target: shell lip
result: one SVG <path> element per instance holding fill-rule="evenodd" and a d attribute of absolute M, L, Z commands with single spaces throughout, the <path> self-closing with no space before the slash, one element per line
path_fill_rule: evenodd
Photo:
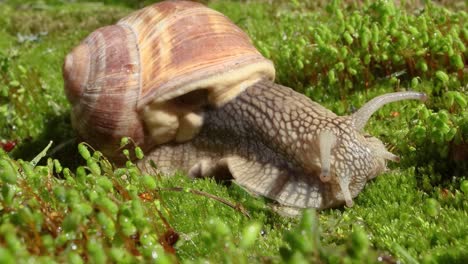
<path fill-rule="evenodd" d="M 218 93 L 221 89 L 213 88 L 227 79 L 236 71 L 245 70 L 250 71 L 249 67 L 259 76 L 258 80 L 263 79 L 267 79 L 273 81 L 275 77 L 275 71 L 273 63 L 269 60 L 255 53 L 254 55 L 248 56 L 234 60 L 229 63 L 225 63 L 222 68 L 218 65 L 214 65 L 210 67 L 205 67 L 179 78 L 174 79 L 151 91 L 139 98 L 137 106 L 137 109 L 140 110 L 152 101 L 159 102 L 167 101 L 192 91 L 207 88 L 211 88 L 210 95 L 215 94 L 214 89 Z M 247 87 L 243 87 L 239 92 L 243 91 Z"/>

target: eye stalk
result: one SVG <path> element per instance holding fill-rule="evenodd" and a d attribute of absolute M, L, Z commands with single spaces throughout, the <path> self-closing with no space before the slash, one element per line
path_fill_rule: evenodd
<path fill-rule="evenodd" d="M 427 101 L 427 96 L 425 93 L 410 91 L 402 92 L 390 93 L 379 96 L 373 99 L 367 103 L 351 116 L 352 123 L 356 130 L 362 131 L 365 126 L 373 113 L 374 113 L 386 104 L 393 102 L 412 99 L 419 100 L 423 102 Z M 387 150 L 383 144 L 379 140 L 369 136 L 369 143 L 373 146 L 376 156 L 380 157 L 386 160 L 391 160 L 396 162 L 400 162 L 400 158 Z"/>
<path fill-rule="evenodd" d="M 390 93 L 379 96 L 375 98 L 368 102 L 358 110 L 358 111 L 351 115 L 351 119 L 354 127 L 359 131 L 362 131 L 369 119 L 372 115 L 374 113 L 386 104 L 393 102 L 412 99 L 419 100 L 423 102 L 427 101 L 427 94 L 419 92 L 408 91 L 406 92 L 402 92 Z"/>

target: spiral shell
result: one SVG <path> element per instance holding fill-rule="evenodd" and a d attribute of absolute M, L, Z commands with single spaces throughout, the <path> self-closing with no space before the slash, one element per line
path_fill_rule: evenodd
<path fill-rule="evenodd" d="M 82 139 L 99 148 L 111 157 L 115 156 L 120 138 L 124 136 L 132 137 L 135 142 L 147 149 L 159 144 L 174 140 L 179 141 L 188 140 L 194 136 L 203 122 L 199 112 L 201 105 L 207 103 L 217 106 L 223 105 L 259 79 L 274 79 L 274 65 L 257 51 L 246 34 L 223 15 L 198 3 L 186 1 L 166 1 L 146 7 L 120 20 L 116 25 L 108 26 L 98 29 L 92 33 L 66 57 L 63 69 L 66 94 L 72 105 L 72 124 Z M 198 91 L 204 91 L 207 97 L 199 95 Z M 185 95 L 189 97 L 182 100 L 174 100 Z"/>

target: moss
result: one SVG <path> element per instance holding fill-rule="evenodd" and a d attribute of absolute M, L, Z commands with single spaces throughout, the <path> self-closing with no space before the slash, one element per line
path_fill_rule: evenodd
<path fill-rule="evenodd" d="M 400 7 L 388 1 L 276 1 L 274 5 L 263 1 L 205 1 L 212 7 L 227 15 L 249 34 L 260 51 L 274 62 L 277 68 L 277 81 L 297 89 L 339 114 L 350 113 L 373 97 L 387 92 L 410 89 L 427 92 L 430 100 L 424 105 L 414 102 L 397 103 L 384 107 L 370 121 L 366 130 L 389 144 L 392 151 L 401 155 L 401 164 L 390 164 L 392 170 L 370 182 L 356 200 L 355 207 L 324 210 L 318 214 L 308 211 L 299 219 L 285 218 L 271 211 L 268 200 L 253 196 L 234 184 L 228 185 L 207 179 L 193 181 L 180 174 L 166 179 L 143 174 L 131 163 L 119 168 L 113 167 L 97 152 L 92 152 L 82 145 L 76 150 L 69 118 L 69 106 L 64 96 L 61 66 L 64 55 L 94 28 L 112 23 L 143 3 L 139 1 L 107 1 L 103 3 L 48 1 L 10 1 L 0 4 L 0 113 L 0 144 L 5 149 L 13 144 L 13 152 L 0 151 L 0 262 L 24 261 L 49 262 L 126 262 L 153 261 L 156 255 L 161 263 L 170 263 L 177 258 L 185 262 L 311 262 L 370 262 L 399 260 L 410 263 L 463 263 L 468 257 L 468 229 L 466 225 L 468 206 L 467 184 L 468 100 L 468 75 L 466 71 L 468 31 L 463 1 L 425 5 L 415 1 L 407 1 Z M 38 155 L 50 140 L 55 141 L 47 156 Z"/>
<path fill-rule="evenodd" d="M 441 188 L 436 188 L 428 194 L 419 189 L 417 185 L 417 180 L 414 176 L 414 168 L 396 171 L 375 179 L 358 198 L 358 206 L 344 213 L 343 218 L 350 222 L 348 224 L 360 222 L 371 238 L 371 242 L 378 248 L 384 248 L 395 253 L 400 259 L 405 259 L 405 255 L 398 251 L 399 247 L 404 248 L 406 253 L 412 256 L 419 256 L 423 258 L 429 256 L 436 259 L 442 259 L 455 256 L 460 260 L 466 257 L 468 242 L 466 235 L 467 229 L 459 224 L 466 220 L 467 201 L 463 196 L 458 186 L 452 191 Z M 451 244 L 450 248 L 445 248 L 444 243 Z"/>

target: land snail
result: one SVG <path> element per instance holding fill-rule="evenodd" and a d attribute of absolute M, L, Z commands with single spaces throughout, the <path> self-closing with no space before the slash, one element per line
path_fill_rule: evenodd
<path fill-rule="evenodd" d="M 170 174 L 180 170 L 192 177 L 211 176 L 230 179 L 251 192 L 270 198 L 283 206 L 295 208 L 327 208 L 342 205 L 353 206 L 353 200 L 370 180 L 386 170 L 386 160 L 398 161 L 398 157 L 388 151 L 380 140 L 365 133 L 363 129 L 371 115 L 383 105 L 391 102 L 408 99 L 426 100 L 426 94 L 410 91 L 385 94 L 371 100 L 350 116 L 338 116 L 305 96 L 286 87 L 274 83 L 275 71 L 273 63 L 264 57 L 255 49 L 248 36 L 225 16 L 198 3 L 186 1 L 165 1 L 147 7 L 133 13 L 113 25 L 100 28 L 93 32 L 67 55 L 63 67 L 66 95 L 72 105 L 72 124 L 80 138 L 97 148 L 116 161 L 120 159 L 119 143 L 122 137 L 131 137 L 145 152 L 145 159 L 136 162 L 144 170 L 150 170 L 148 162 L 152 159 L 162 173 Z"/>

